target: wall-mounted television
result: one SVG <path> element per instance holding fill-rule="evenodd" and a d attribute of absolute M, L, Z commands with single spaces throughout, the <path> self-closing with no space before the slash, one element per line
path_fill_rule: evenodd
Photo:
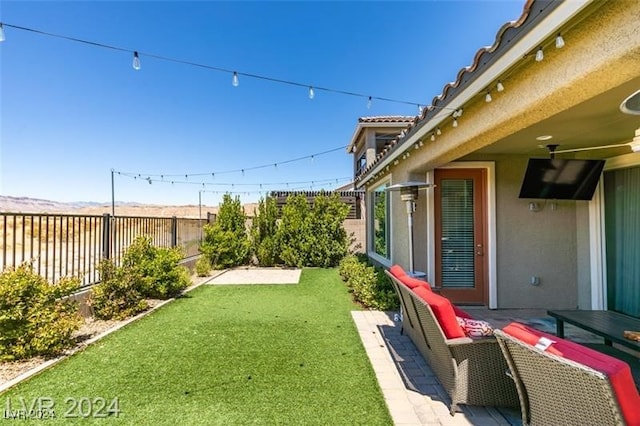
<path fill-rule="evenodd" d="M 521 187 L 519 198 L 546 199 L 571 200 L 591 200 L 605 164 L 605 160 L 553 159 L 531 158 L 528 164 Z"/>

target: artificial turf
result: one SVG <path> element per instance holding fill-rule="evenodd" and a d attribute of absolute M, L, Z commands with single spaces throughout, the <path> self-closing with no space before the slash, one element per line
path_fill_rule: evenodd
<path fill-rule="evenodd" d="M 224 425 L 245 424 L 268 425 L 372 425 L 392 423 L 376 380 L 350 315 L 356 308 L 335 269 L 304 269 L 298 285 L 248 285 L 202 286 L 144 318 L 110 335 L 88 348 L 0 396 L 0 410 L 6 409 L 8 402 L 13 410 L 36 402 L 53 403 L 56 418 L 39 421 L 45 425 L 80 423 L 154 425 Z M 65 417 L 65 411 L 71 410 L 78 418 Z M 95 417 L 110 412 L 107 418 Z"/>

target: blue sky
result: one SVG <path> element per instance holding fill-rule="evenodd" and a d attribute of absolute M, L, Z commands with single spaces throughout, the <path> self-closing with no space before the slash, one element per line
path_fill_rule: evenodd
<path fill-rule="evenodd" d="M 115 200 L 159 204 L 197 204 L 199 190 L 218 191 L 202 193 L 203 204 L 216 205 L 225 191 L 239 194 L 243 203 L 257 200 L 261 191 L 280 189 L 332 189 L 352 175 L 352 159 L 344 149 L 300 161 L 245 172 L 221 173 L 281 162 L 348 145 L 360 115 L 417 115 L 416 106 L 374 100 L 369 110 L 366 99 L 316 90 L 314 100 L 308 98 L 308 89 L 241 76 L 238 88 L 231 85 L 232 74 L 151 58 L 148 54 L 294 82 L 428 105 L 472 58 L 480 47 L 492 44 L 501 25 L 520 16 L 525 0 L 473 1 L 375 2 L 170 2 L 0 1 L 0 22 L 122 48 L 130 52 L 102 48 L 4 26 L 6 38 L 0 45 L 0 194 L 64 201 L 111 201 L 111 169 L 141 175 L 136 179 L 115 173 Z M 132 52 L 140 51 L 141 71 L 132 69 Z M 213 173 L 217 175 L 183 177 L 187 174 Z M 144 179 L 154 174 L 152 185 Z"/>

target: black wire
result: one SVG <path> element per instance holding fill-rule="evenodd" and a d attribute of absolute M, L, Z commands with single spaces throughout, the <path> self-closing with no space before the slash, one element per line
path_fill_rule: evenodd
<path fill-rule="evenodd" d="M 31 28 L 0 22 L 0 25 L 11 28 L 31 32 L 37 34 L 61 39 L 85 44 L 97 47 L 132 53 L 137 52 L 139 57 L 144 56 L 155 59 L 197 67 L 210 70 L 234 74 L 240 76 L 252 78 L 299 87 L 305 87 L 326 92 L 339 94 L 356 97 L 364 98 L 368 100 L 377 100 L 386 102 L 410 105 L 418 107 L 426 107 L 428 104 L 395 99 L 386 97 L 367 95 L 356 92 L 307 84 L 246 72 L 242 72 L 225 68 L 203 64 L 185 60 L 173 58 L 157 54 L 147 53 L 141 51 L 104 44 L 74 37 L 57 34 Z"/>

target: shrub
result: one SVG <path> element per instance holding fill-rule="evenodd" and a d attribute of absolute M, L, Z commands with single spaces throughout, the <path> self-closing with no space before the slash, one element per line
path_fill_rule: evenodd
<path fill-rule="evenodd" d="M 336 194 L 330 197 L 322 194 L 316 197 L 313 206 L 309 207 L 305 195 L 298 195 L 290 196 L 282 210 L 282 219 L 276 235 L 281 258 L 285 265 L 300 267 L 306 266 L 317 267 L 330 267 L 337 266 L 340 261 L 348 252 L 349 240 L 343 225 L 349 211 L 349 206 L 341 202 Z"/>
<path fill-rule="evenodd" d="M 0 361 L 22 359 L 40 355 L 45 356 L 53 356 L 58 355 L 75 344 L 73 334 L 82 324 L 77 302 L 67 297 L 78 290 L 81 281 L 77 278 L 63 278 L 55 284 L 51 284 L 34 272 L 30 264 L 25 263 L 14 269 L 7 269 L 0 274 Z"/>
<path fill-rule="evenodd" d="M 182 249 L 178 247 L 170 248 L 162 248 L 154 246 L 151 237 L 145 236 L 138 236 L 123 255 L 122 265 L 128 272 L 142 275 L 142 283 L 141 292 L 144 297 L 166 299 L 177 295 L 188 286 L 190 281 L 187 270 L 178 264 L 183 257 Z"/>
<path fill-rule="evenodd" d="M 148 307 L 143 291 L 146 285 L 141 270 L 133 267 L 129 265 L 118 267 L 110 260 L 106 259 L 100 263 L 98 268 L 100 273 L 101 282 L 93 287 L 90 302 L 93 309 L 94 316 L 99 319 L 116 319 L 120 320 L 137 314 L 147 309 Z"/>
<path fill-rule="evenodd" d="M 355 301 L 361 304 L 367 308 L 379 310 L 392 310 L 398 307 L 398 299 L 392 284 L 381 268 L 369 265 L 359 257 L 354 255 L 348 255 L 340 262 L 339 269 L 339 274 L 346 283 L 353 295 Z"/>
<path fill-rule="evenodd" d="M 196 272 L 197 276 L 201 277 L 205 277 L 210 275 L 211 271 L 211 265 L 210 261 L 208 257 L 204 255 L 201 255 L 196 262 L 195 267 Z"/>
<path fill-rule="evenodd" d="M 217 269 L 221 269 L 246 264 L 249 258 L 250 250 L 250 242 L 246 234 L 245 223 L 246 219 L 244 211 L 240 203 L 239 197 L 232 199 L 229 194 L 225 194 L 221 203 L 216 220 L 213 224 L 207 224 L 204 228 L 205 235 L 203 243 L 201 247 L 201 252 L 208 257 L 213 267 Z"/>
<path fill-rule="evenodd" d="M 278 216 L 277 204 L 275 198 L 271 197 L 259 201 L 257 213 L 253 221 L 251 231 L 253 252 L 257 262 L 260 266 L 272 266 L 280 262 L 279 249 L 276 238 L 278 226 L 277 220 Z"/>

